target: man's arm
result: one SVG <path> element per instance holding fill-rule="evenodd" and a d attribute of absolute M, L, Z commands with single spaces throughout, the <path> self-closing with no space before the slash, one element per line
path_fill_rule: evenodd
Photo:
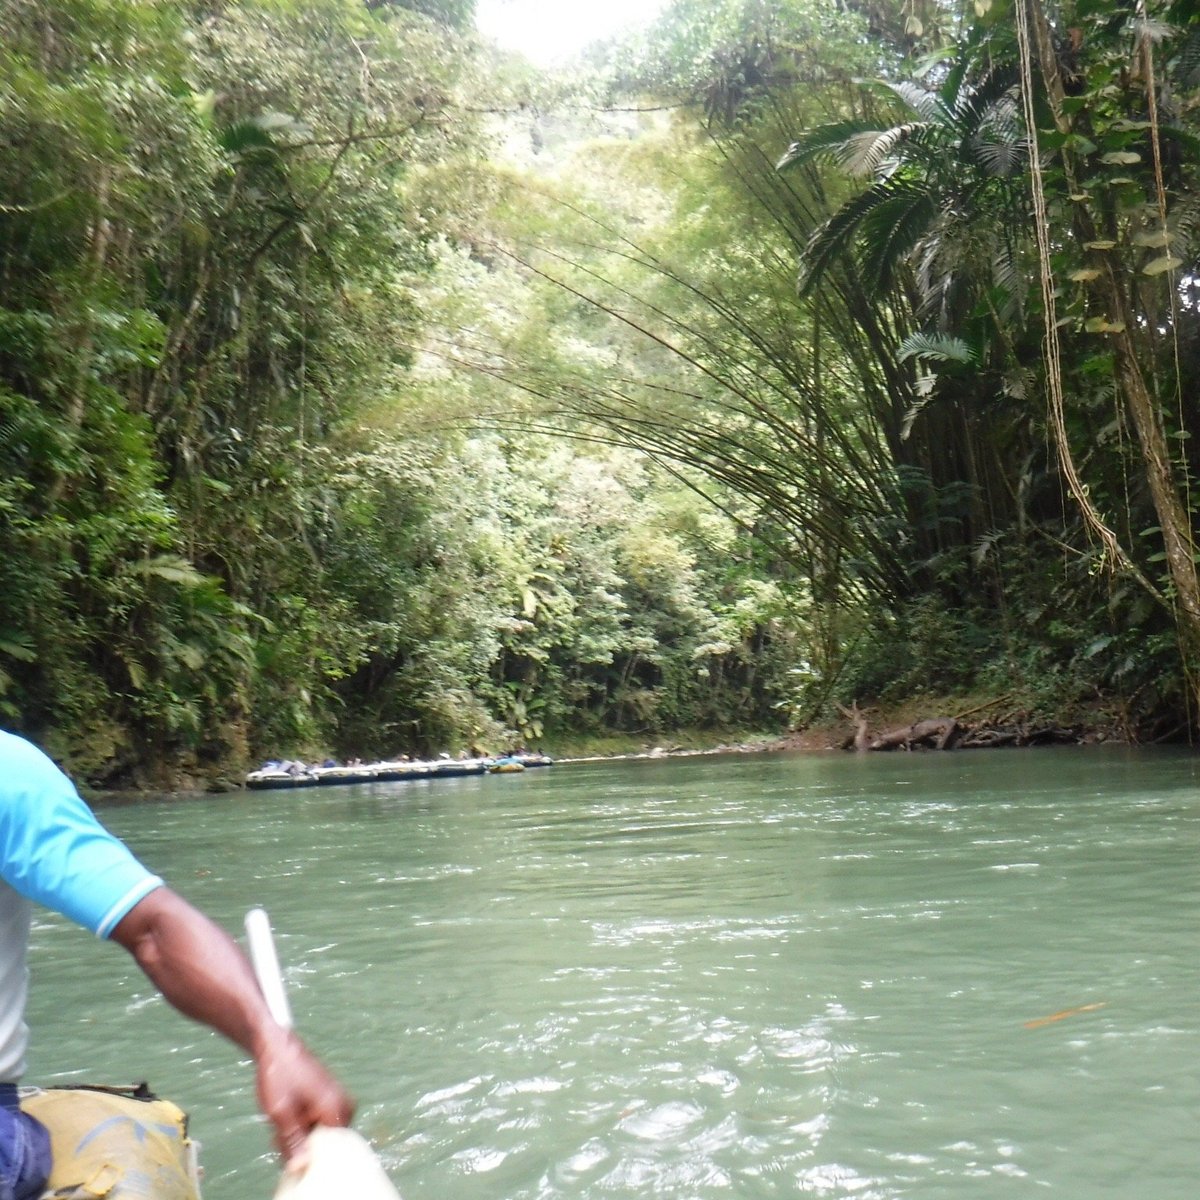
<path fill-rule="evenodd" d="M 134 906 L 114 927 L 110 937 L 126 948 L 165 998 L 181 1013 L 220 1032 L 249 1053 L 256 1063 L 258 1102 L 275 1127 L 276 1144 L 286 1159 L 292 1159 L 315 1124 L 348 1125 L 353 1115 L 354 1102 L 293 1032 L 283 1029 L 271 1018 L 250 964 L 231 937 L 181 897 L 165 887 L 158 887 Z"/>

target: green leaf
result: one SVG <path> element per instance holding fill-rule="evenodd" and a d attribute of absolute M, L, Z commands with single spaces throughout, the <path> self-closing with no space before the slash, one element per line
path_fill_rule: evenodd
<path fill-rule="evenodd" d="M 198 572 L 192 563 L 180 557 L 165 555 L 135 564 L 133 569 L 140 574 L 161 579 L 189 587 L 201 587 L 207 585 L 208 579 Z"/>
<path fill-rule="evenodd" d="M 1175 236 L 1170 230 L 1160 229 L 1141 230 L 1133 236 L 1134 244 L 1149 248 L 1164 248 L 1172 242 Z"/>
<path fill-rule="evenodd" d="M 191 670 L 198 671 L 205 665 L 207 658 L 202 649 L 190 643 L 184 643 L 177 648 L 177 656 L 181 662 Z"/>
<path fill-rule="evenodd" d="M 22 662 L 37 662 L 38 655 L 31 640 L 26 634 L 11 631 L 0 631 L 0 653 Z"/>
<path fill-rule="evenodd" d="M 123 659 L 133 688 L 138 691 L 144 691 L 147 679 L 144 667 L 134 659 L 124 656 Z"/>
<path fill-rule="evenodd" d="M 192 93 L 188 98 L 196 113 L 203 118 L 208 119 L 212 117 L 216 104 L 216 93 L 211 89 L 198 93 Z"/>
<path fill-rule="evenodd" d="M 1176 269 L 1182 265 L 1182 260 L 1177 257 L 1167 255 L 1151 261 L 1141 268 L 1142 274 L 1150 276 L 1156 276 Z"/>

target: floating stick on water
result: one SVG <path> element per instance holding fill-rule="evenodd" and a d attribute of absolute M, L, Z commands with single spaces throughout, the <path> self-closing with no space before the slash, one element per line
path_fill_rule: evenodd
<path fill-rule="evenodd" d="M 1106 1006 L 1107 1002 L 1095 1002 L 1060 1011 L 1048 1016 L 1024 1022 L 1024 1029 L 1037 1029 L 1073 1016 L 1101 1009 Z"/>

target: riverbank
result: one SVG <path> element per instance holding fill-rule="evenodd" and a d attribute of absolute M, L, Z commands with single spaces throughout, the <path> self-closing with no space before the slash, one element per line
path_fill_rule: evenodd
<path fill-rule="evenodd" d="M 1071 703 L 1053 707 L 1028 703 L 1017 691 L 1000 696 L 916 696 L 901 702 L 863 705 L 859 710 L 873 735 L 882 735 L 920 722 L 947 718 L 976 727 L 982 726 L 1055 729 L 1067 740 L 1082 744 L 1151 744 L 1170 741 L 1186 741 L 1186 724 L 1161 733 L 1133 728 L 1115 702 Z M 855 733 L 855 724 L 843 714 L 826 714 L 799 729 L 781 730 L 741 729 L 726 730 L 690 729 L 651 734 L 647 732 L 568 736 L 549 740 L 545 748 L 558 762 L 571 762 L 729 754 L 836 752 L 848 747 Z M 176 769 L 157 779 L 148 777 L 138 786 L 102 793 L 107 797 L 135 799 L 141 796 L 183 795 L 241 791 L 244 774 Z"/>
<path fill-rule="evenodd" d="M 998 737 L 997 745 L 1052 741 L 1077 744 L 1144 744 L 1186 740 L 1186 726 L 1166 730 L 1166 735 L 1133 728 L 1119 705 L 1111 701 L 1077 702 L 1054 707 L 1034 703 L 1015 690 L 1003 695 L 916 696 L 900 702 L 863 705 L 858 711 L 871 738 L 883 738 L 923 722 L 949 721 L 975 733 L 994 730 L 1013 731 L 1010 742 Z M 683 731 L 649 740 L 643 735 L 611 735 L 578 743 L 567 742 L 558 748 L 560 761 L 593 761 L 608 758 L 654 758 L 708 754 L 785 752 L 796 753 L 843 751 L 852 747 L 858 724 L 847 714 L 828 714 L 799 729 L 772 732 L 744 731 L 717 733 L 713 731 Z"/>

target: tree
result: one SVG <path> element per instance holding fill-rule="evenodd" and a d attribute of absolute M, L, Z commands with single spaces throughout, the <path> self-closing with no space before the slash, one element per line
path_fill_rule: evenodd
<path fill-rule="evenodd" d="M 1154 42 L 1172 31 L 1151 22 L 1144 8 L 1128 25 L 1093 5 L 1081 5 L 1079 15 L 1099 37 L 1087 40 L 1087 59 L 1071 66 L 1071 76 L 1085 82 L 1068 101 L 1065 71 L 1041 0 L 1018 0 L 1017 10 L 1028 117 L 1033 117 L 1034 60 L 1055 125 L 1058 167 L 1067 203 L 1059 208 L 1087 255 L 1084 266 L 1074 273 L 1088 300 L 1084 331 L 1110 340 L 1114 375 L 1142 453 L 1142 477 L 1156 512 L 1188 670 L 1200 652 L 1200 586 L 1188 501 L 1188 466 L 1181 467 L 1168 442 L 1165 398 L 1156 395 L 1151 374 L 1163 332 L 1172 335 L 1182 315 L 1174 293 L 1166 310 L 1139 284 L 1137 262 L 1142 276 L 1165 277 L 1172 294 L 1174 272 L 1185 264 L 1169 250 L 1176 237 L 1171 218 L 1178 216 L 1179 187 L 1195 182 L 1186 170 L 1179 172 L 1169 193 L 1163 167 L 1167 127 L 1159 122 L 1160 96 Z M 1054 379 L 1056 362 L 1051 231 L 1045 207 L 1035 206 L 1046 306 L 1052 396 L 1062 381 Z M 1071 488 L 1118 567 L 1143 575 L 1096 511 L 1081 483 Z M 1069 477 L 1075 473 L 1061 421 L 1061 395 L 1053 399 L 1059 446 Z M 1033 187 L 1041 188 L 1040 165 L 1034 157 Z"/>
<path fill-rule="evenodd" d="M 148 755 L 244 754 L 259 698 L 273 686 L 308 706 L 298 730 L 313 739 L 327 726 L 330 664 L 355 659 L 358 634 L 320 583 L 330 457 L 320 455 L 353 411 L 401 366 L 416 323 L 411 284 L 427 267 L 427 227 L 403 197 L 406 174 L 452 147 L 470 124 L 444 119 L 462 60 L 447 29 L 403 9 L 375 16 L 356 4 L 252 4 L 203 8 L 76 0 L 50 7 L 15 2 L 1 9 L 0 136 L 10 152 L 0 223 L 0 418 L 7 433 L 0 619 L 7 710 L 87 766 L 119 774 Z"/>
<path fill-rule="evenodd" d="M 909 279 L 916 292 L 915 311 L 931 324 L 904 345 L 906 354 L 936 365 L 945 391 L 962 391 L 964 370 L 975 377 L 998 357 L 1019 401 L 1027 391 L 1031 344 L 1028 312 L 1047 328 L 1046 376 L 1051 430 L 1066 484 L 1109 565 L 1130 575 L 1177 612 L 1186 661 L 1196 654 L 1200 602 L 1187 501 L 1187 467 L 1169 445 L 1170 403 L 1155 391 L 1155 379 L 1178 380 L 1179 355 L 1172 368 L 1169 344 L 1190 319 L 1171 287 L 1155 296 L 1152 285 L 1184 264 L 1173 252 L 1180 216 L 1189 212 L 1190 174 L 1172 148 L 1192 144 L 1181 120 L 1156 116 L 1165 103 L 1153 46 L 1172 32 L 1143 16 L 1129 23 L 1113 6 L 1096 3 L 1063 6 L 1057 34 L 1040 2 L 1015 5 L 1017 43 L 1003 5 L 983 14 L 961 45 L 956 63 L 927 89 L 910 82 L 889 85 L 905 101 L 912 116 L 887 128 L 852 120 L 814 129 L 796 141 L 780 163 L 785 171 L 823 155 L 875 180 L 831 215 L 804 247 L 804 286 L 812 288 L 834 263 L 850 259 L 869 285 L 884 287 Z M 1075 461 L 1062 378 L 1111 373 L 1142 455 L 1134 477 L 1102 473 L 1089 489 Z M 1114 499 L 1109 486 L 1125 497 L 1147 495 L 1161 536 L 1170 587 L 1160 594 L 1144 549 L 1116 533 L 1101 508 Z M 1020 266 L 1034 250 L 1016 184 L 1028 194 L 1043 272 L 1041 295 L 1030 294 Z M 1022 162 L 1024 146 L 1040 123 L 1055 127 L 1033 139 L 1028 170 Z M 1015 112 L 1012 86 L 1020 66 L 1022 111 Z M 1076 285 L 1074 296 L 1064 296 L 1059 281 L 1064 274 Z M 1067 346 L 1059 329 L 1064 322 L 1079 330 Z M 1053 167 L 1044 172 L 1039 147 L 1054 154 Z M 1096 338 L 1108 341 L 1108 352 L 1095 353 Z M 938 383 L 931 374 L 923 389 L 932 394 Z"/>

